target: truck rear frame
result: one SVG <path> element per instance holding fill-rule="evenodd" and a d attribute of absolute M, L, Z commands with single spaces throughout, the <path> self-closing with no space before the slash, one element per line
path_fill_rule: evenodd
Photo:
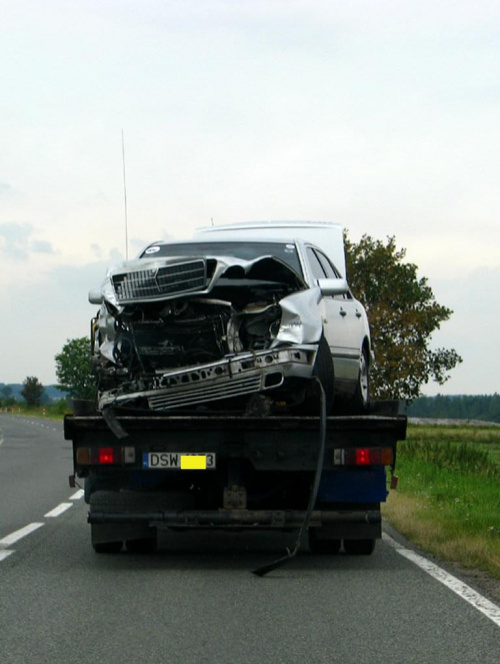
<path fill-rule="evenodd" d="M 96 551 L 118 551 L 124 541 L 130 550 L 137 550 L 139 543 L 152 549 L 160 529 L 236 529 L 291 530 L 299 528 L 304 521 L 320 452 L 321 418 L 289 415 L 255 416 L 213 412 L 208 414 L 142 415 L 121 415 L 106 419 L 100 414 L 66 416 L 64 426 L 65 438 L 73 442 L 74 475 L 69 480 L 74 484 L 81 477 L 85 483 L 85 500 L 90 506 L 89 515 L 92 543 Z M 406 436 L 406 417 L 401 414 L 398 402 L 373 402 L 365 415 L 327 417 L 320 480 L 313 511 L 308 515 L 309 542 L 316 551 L 336 551 L 343 539 L 345 549 L 355 553 L 371 553 L 375 540 L 381 536 L 380 503 L 387 499 L 388 472 L 392 474 L 395 466 L 397 442 Z M 185 460 L 187 470 L 180 467 Z"/>

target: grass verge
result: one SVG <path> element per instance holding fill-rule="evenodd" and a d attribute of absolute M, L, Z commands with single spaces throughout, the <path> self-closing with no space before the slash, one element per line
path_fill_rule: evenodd
<path fill-rule="evenodd" d="M 409 425 L 407 440 L 398 444 L 397 474 L 400 478 L 398 491 L 392 491 L 383 509 L 384 515 L 397 530 L 420 547 L 446 560 L 456 562 L 465 567 L 484 570 L 500 580 L 500 430 L 496 428 L 482 428 L 479 432 L 473 427 L 434 427 Z"/>
<path fill-rule="evenodd" d="M 43 406 L 30 408 L 23 404 L 13 406 L 0 409 L 0 412 L 16 415 L 21 415 L 26 416 L 60 420 L 63 419 L 64 415 L 72 412 L 70 406 L 66 400 L 63 399 L 52 404 Z"/>

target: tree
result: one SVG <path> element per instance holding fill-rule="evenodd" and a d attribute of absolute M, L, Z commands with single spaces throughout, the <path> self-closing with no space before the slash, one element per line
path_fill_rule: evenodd
<path fill-rule="evenodd" d="M 93 368 L 91 351 L 89 339 L 86 337 L 71 339 L 64 345 L 61 352 L 55 356 L 56 366 L 56 375 L 59 382 L 58 388 L 67 391 L 72 398 L 87 399 L 94 399 L 96 395 L 96 381 L 95 372 Z"/>
<path fill-rule="evenodd" d="M 351 287 L 356 296 L 365 306 L 369 318 L 376 361 L 371 370 L 371 392 L 376 398 L 412 400 L 420 395 L 421 386 L 432 380 L 442 384 L 449 378 L 448 372 L 463 360 L 455 350 L 441 348 L 433 351 L 429 347 L 432 333 L 440 328 L 441 323 L 449 319 L 453 311 L 437 303 L 426 278 L 418 278 L 416 265 L 404 262 L 406 249 L 397 250 L 395 237 L 388 237 L 386 244 L 365 234 L 358 243 L 350 241 L 347 232 L 345 234 L 347 272 Z"/>
<path fill-rule="evenodd" d="M 4 385 L 0 391 L 2 397 L 0 400 L 0 406 L 8 408 L 16 405 L 16 399 L 12 395 L 12 388 L 8 385 Z"/>
<path fill-rule="evenodd" d="M 44 386 L 40 382 L 38 378 L 33 376 L 31 377 L 27 377 L 23 382 L 23 387 L 20 393 L 26 402 L 28 407 L 37 407 L 41 405 L 44 390 Z"/>
<path fill-rule="evenodd" d="M 12 388 L 8 385 L 4 385 L 0 391 L 4 398 L 7 399 L 11 397 L 12 395 Z"/>

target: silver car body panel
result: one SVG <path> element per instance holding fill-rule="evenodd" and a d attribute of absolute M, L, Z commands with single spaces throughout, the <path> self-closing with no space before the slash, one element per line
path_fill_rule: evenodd
<path fill-rule="evenodd" d="M 174 257 L 164 258 L 144 258 L 126 262 L 109 269 L 101 289 L 102 304 L 95 322 L 95 331 L 98 342 L 94 353 L 110 365 L 115 366 L 115 375 L 123 374 L 123 381 L 115 388 L 102 391 L 99 396 L 99 408 L 128 405 L 138 400 L 146 400 L 150 410 L 167 410 L 266 391 L 280 387 L 290 377 L 306 379 L 312 376 L 317 347 L 323 331 L 322 317 L 318 305 L 322 295 L 319 287 L 309 288 L 297 273 L 279 259 L 267 255 L 248 261 L 230 256 Z M 179 368 L 157 369 L 145 379 L 135 379 L 129 376 L 125 368 L 120 368 L 116 355 L 121 343 L 117 339 L 117 321 L 133 307 L 161 302 L 177 302 L 186 299 L 191 303 L 226 311 L 228 319 L 224 340 L 229 352 L 219 360 Z M 235 311 L 231 302 L 209 297 L 223 277 L 242 282 L 242 288 L 252 289 L 252 281 L 264 280 L 270 271 L 295 291 L 276 302 L 251 302 Z M 279 325 L 269 339 L 268 348 L 261 350 L 245 350 L 238 333 L 245 322 L 272 312 L 279 306 Z"/>

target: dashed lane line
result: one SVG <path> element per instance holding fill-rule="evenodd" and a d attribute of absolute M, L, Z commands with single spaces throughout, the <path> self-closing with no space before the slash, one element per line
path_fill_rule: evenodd
<path fill-rule="evenodd" d="M 54 518 L 59 516 L 67 510 L 73 506 L 73 503 L 61 503 L 53 509 L 45 514 L 44 517 L 49 518 Z"/>
<path fill-rule="evenodd" d="M 14 544 L 21 539 L 25 537 L 36 530 L 45 525 L 43 522 L 34 522 L 6 536 L 0 540 L 0 549 L 5 548 Z"/>
<path fill-rule="evenodd" d="M 384 532 L 383 539 L 401 555 L 409 560 L 454 592 L 491 620 L 500 628 L 500 607 L 495 604 L 486 598 L 466 584 L 426 558 L 407 548 L 401 545 Z"/>
<path fill-rule="evenodd" d="M 22 528 L 11 533 L 0 540 L 0 563 L 15 552 L 14 550 L 8 548 L 23 538 L 45 525 L 45 522 L 34 522 Z M 73 506 L 74 502 L 70 503 L 66 502 L 60 504 L 43 516 L 46 518 L 55 518 L 62 514 L 71 507 Z M 83 490 L 79 490 L 70 497 L 70 500 L 75 501 L 81 499 L 84 494 Z"/>

